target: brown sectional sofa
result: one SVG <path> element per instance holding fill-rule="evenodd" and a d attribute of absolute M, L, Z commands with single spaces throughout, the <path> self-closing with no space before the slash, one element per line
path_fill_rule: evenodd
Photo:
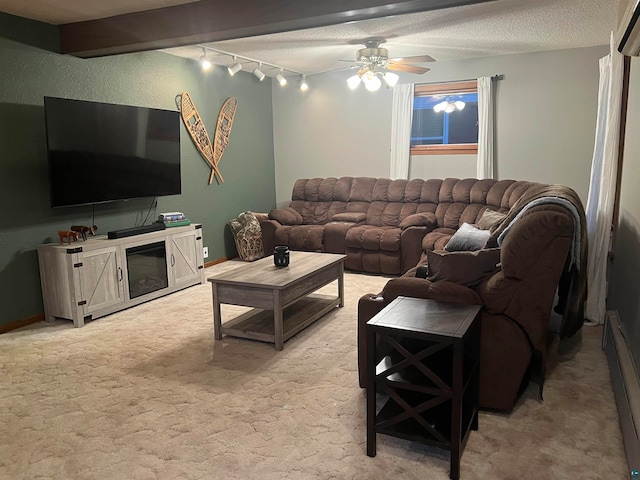
<path fill-rule="evenodd" d="M 363 295 L 358 304 L 358 358 L 361 387 L 366 385 L 366 322 L 399 295 L 428 298 L 438 301 L 481 305 L 480 407 L 511 411 L 521 390 L 531 375 L 536 376 L 542 388 L 546 362 L 546 338 L 556 292 L 560 295 L 556 310 L 564 316 L 560 336 L 571 336 L 582 327 L 584 301 L 586 297 L 586 226 L 583 207 L 577 194 L 568 187 L 513 180 L 469 179 L 392 180 L 363 177 L 301 179 L 296 181 L 289 207 L 274 210 L 260 218 L 265 253 L 273 252 L 275 245 L 288 245 L 291 249 L 346 254 L 346 269 L 403 276 L 390 279 L 381 293 Z M 428 264 L 428 256 L 434 259 L 463 224 L 475 224 L 482 221 L 487 209 L 504 214 L 504 219 L 492 226 L 484 254 L 489 247 L 499 247 L 497 268 L 477 283 L 463 285 L 447 273 L 423 278 L 416 277 L 417 266 Z"/>
<path fill-rule="evenodd" d="M 526 182 L 465 179 L 395 180 L 365 177 L 329 178 L 299 179 L 294 184 L 291 201 L 288 207 L 270 211 L 268 219 L 261 218 L 262 236 L 265 254 L 273 251 L 275 245 L 287 245 L 290 249 L 321 252 L 346 254 L 345 268 L 372 273 L 402 274 L 420 262 L 424 249 L 440 248 L 463 222 L 475 223 L 487 208 L 506 212 L 532 183 Z"/>

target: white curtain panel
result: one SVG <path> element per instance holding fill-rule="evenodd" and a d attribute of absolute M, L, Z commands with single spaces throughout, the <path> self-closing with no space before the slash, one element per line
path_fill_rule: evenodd
<path fill-rule="evenodd" d="M 481 77 L 477 79 L 478 87 L 478 142 L 477 165 L 477 179 L 493 179 L 495 174 L 494 170 L 494 89 L 492 77 Z"/>
<path fill-rule="evenodd" d="M 390 179 L 408 179 L 409 175 L 410 149 L 410 143 L 413 112 L 414 84 L 400 84 L 393 87 L 392 120 L 391 129 Z"/>
<path fill-rule="evenodd" d="M 612 32 L 610 54 L 600 60 L 600 75 L 596 132 L 589 190 L 586 213 L 588 240 L 588 294 L 585 310 L 585 317 L 588 322 L 594 324 L 604 323 L 606 308 L 606 270 L 615 197 L 616 179 L 617 174 L 621 103 L 622 99 L 623 56 L 616 51 Z"/>

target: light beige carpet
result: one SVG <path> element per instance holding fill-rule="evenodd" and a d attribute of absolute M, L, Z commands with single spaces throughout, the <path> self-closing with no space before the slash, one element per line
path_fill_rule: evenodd
<path fill-rule="evenodd" d="M 89 323 L 78 330 L 69 322 L 42 323 L 0 336 L 0 479 L 326 479 L 448 479 L 449 452 L 379 434 L 376 458 L 367 457 L 365 451 L 365 392 L 358 387 L 356 355 L 356 304 L 361 293 L 380 291 L 387 278 L 346 273 L 346 306 L 329 314 L 284 344 L 284 351 L 276 352 L 272 345 L 255 341 L 229 338 L 213 342 L 210 284 L 192 288 Z M 584 327 L 582 345 L 562 358 L 552 349 L 543 403 L 537 397 L 537 384 L 530 385 L 512 414 L 481 413 L 479 431 L 471 433 L 461 464 L 461 479 L 622 479 L 627 477 L 621 437 L 605 356 L 599 347 L 601 328 Z M 238 265 L 233 261 L 206 269 L 207 275 Z M 222 317 L 239 312 L 239 307 L 225 306 Z"/>

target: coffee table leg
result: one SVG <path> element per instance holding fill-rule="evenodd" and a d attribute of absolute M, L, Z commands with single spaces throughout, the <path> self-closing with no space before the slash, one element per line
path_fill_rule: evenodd
<path fill-rule="evenodd" d="M 212 283 L 213 312 L 214 320 L 214 336 L 216 340 L 222 340 L 221 323 L 221 313 L 220 304 L 217 293 L 217 285 L 214 283 Z"/>
<path fill-rule="evenodd" d="M 342 261 L 340 264 L 340 272 L 338 278 L 338 292 L 339 298 L 340 300 L 339 307 L 344 307 L 344 264 Z"/>
<path fill-rule="evenodd" d="M 275 349 L 279 351 L 283 349 L 283 313 L 281 291 L 274 291 L 274 308 L 273 312 L 274 320 L 274 337 Z"/>

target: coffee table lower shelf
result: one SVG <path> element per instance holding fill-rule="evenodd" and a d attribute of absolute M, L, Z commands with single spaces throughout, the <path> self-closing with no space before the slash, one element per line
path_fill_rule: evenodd
<path fill-rule="evenodd" d="M 341 301 L 339 297 L 319 294 L 312 294 L 304 297 L 283 309 L 283 341 L 287 340 L 338 306 Z M 245 313 L 221 324 L 221 333 L 236 337 L 275 343 L 274 311 L 255 308 Z"/>

